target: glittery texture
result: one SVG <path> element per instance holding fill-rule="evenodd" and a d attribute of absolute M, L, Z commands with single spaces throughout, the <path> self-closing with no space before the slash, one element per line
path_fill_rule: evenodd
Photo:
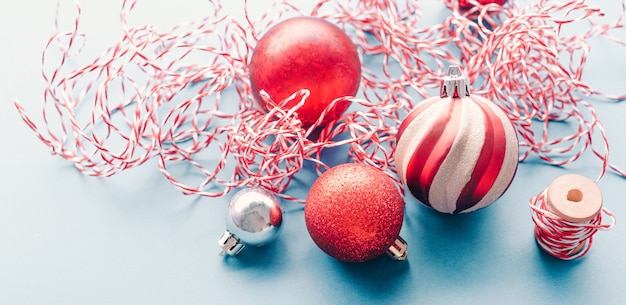
<path fill-rule="evenodd" d="M 304 213 L 307 228 L 313 241 L 327 254 L 339 260 L 347 262 L 361 262 L 370 260 L 383 254 L 393 243 L 398 236 L 401 228 L 404 214 L 404 202 L 396 186 L 386 174 L 378 169 L 366 165 L 354 163 L 348 163 L 331 168 L 317 179 L 313 184 L 307 197 Z"/>
<path fill-rule="evenodd" d="M 281 101 L 302 89 L 308 89 L 310 94 L 303 106 L 296 110 L 305 127 L 313 126 L 327 106 L 336 99 L 346 96 L 353 96 L 358 92 L 361 76 L 361 63 L 355 46 L 347 35 L 338 27 L 323 19 L 310 17 L 295 17 L 282 22 L 272 27 L 259 41 L 250 60 L 250 80 L 253 93 L 262 106 L 269 108 L 259 94 L 262 89 L 269 94 L 273 102 L 280 105 Z M 325 116 L 322 125 L 339 117 L 350 105 L 348 101 L 341 101 Z M 283 108 L 293 108 L 297 102 L 293 99 Z"/>

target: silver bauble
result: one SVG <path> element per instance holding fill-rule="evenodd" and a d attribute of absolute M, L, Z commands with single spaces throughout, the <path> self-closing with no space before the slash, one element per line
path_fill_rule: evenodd
<path fill-rule="evenodd" d="M 243 249 L 244 245 L 261 246 L 266 244 L 274 240 L 279 232 L 282 224 L 283 212 L 279 199 L 271 192 L 261 188 L 248 188 L 240 191 L 233 196 L 230 201 L 226 218 L 226 225 L 227 229 L 218 241 L 219 245 L 223 248 L 222 253 L 226 253 L 230 255 L 236 255 Z"/>

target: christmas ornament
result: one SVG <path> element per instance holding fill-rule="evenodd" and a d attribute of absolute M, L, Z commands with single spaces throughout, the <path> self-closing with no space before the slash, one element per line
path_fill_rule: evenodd
<path fill-rule="evenodd" d="M 475 89 L 504 108 L 517 129 L 520 142 L 520 160 L 533 156 L 548 164 L 564 166 L 577 160 L 589 149 L 600 159 L 603 171 L 609 169 L 624 177 L 626 173 L 610 162 L 608 155 L 609 143 L 596 111 L 588 98 L 618 101 L 626 99 L 626 94 L 613 95 L 596 89 L 583 79 L 591 39 L 601 39 L 620 47 L 626 45 L 614 32 L 622 26 L 621 17 L 607 19 L 600 7 L 584 2 L 533 1 L 526 3 L 511 1 L 504 7 L 493 5 L 481 10 L 473 9 L 476 19 L 456 13 L 428 27 L 417 27 L 424 13 L 419 1 L 356 1 L 340 10 L 328 9 L 334 1 L 317 3 L 312 11 L 304 12 L 288 1 L 270 1 L 267 12 L 256 19 L 244 8 L 245 18 L 234 18 L 213 0 L 204 18 L 180 24 L 164 31 L 131 21 L 137 7 L 134 1 L 125 1 L 119 14 L 124 34 L 95 57 L 82 53 L 85 37 L 98 38 L 79 30 L 83 8 L 75 0 L 75 22 L 59 22 L 69 28 L 58 28 L 49 38 L 42 52 L 41 74 L 44 82 L 39 121 L 16 99 L 14 105 L 25 124 L 51 153 L 72 163 L 78 171 L 90 176 L 108 177 L 157 158 L 160 173 L 181 193 L 220 198 L 238 187 L 263 185 L 288 200 L 304 201 L 281 193 L 305 160 L 313 160 L 319 168 L 325 166 L 318 158 L 327 147 L 350 146 L 350 159 L 388 169 L 394 161 L 388 151 L 396 140 L 398 118 L 414 105 L 408 96 L 428 94 L 427 90 L 440 84 L 436 74 L 447 63 L 464 62 L 470 76 L 484 81 Z M 252 45 L 257 44 L 257 30 L 287 15 L 308 14 L 336 21 L 343 28 L 347 28 L 359 52 L 369 58 L 358 89 L 365 99 L 349 99 L 360 110 L 343 115 L 340 122 L 327 127 L 315 141 L 304 143 L 315 131 L 305 130 L 289 111 L 299 110 L 300 104 L 287 111 L 275 108 L 265 114 L 258 112 L 251 97 L 250 64 Z M 572 132 L 557 138 L 549 130 L 551 120 L 565 121 Z M 236 89 L 239 108 L 224 102 L 224 92 Z M 306 96 L 308 105 L 312 100 L 307 90 L 295 89 L 304 96 L 285 99 L 294 103 Z M 447 7 L 458 7 L 457 0 L 443 0 Z M 291 82 L 304 78 L 299 74 L 283 78 Z M 57 11 L 59 21 L 67 12 Z M 580 30 L 562 31 L 571 26 Z M 324 65 L 318 69 L 330 69 L 331 65 Z M 267 94 L 278 104 L 282 101 Z"/>
<path fill-rule="evenodd" d="M 370 260 L 385 253 L 398 260 L 406 260 L 407 250 L 407 245 L 398 235 L 402 226 L 404 201 L 394 182 L 382 171 L 374 167 L 355 163 L 348 163 L 331 168 L 319 177 L 313 184 L 307 197 L 304 211 L 306 225 L 311 237 L 318 247 L 330 256 L 345 262 L 362 262 Z"/>
<path fill-rule="evenodd" d="M 594 181 L 586 177 L 575 174 L 567 174 L 557 178 L 538 196 L 531 200 L 532 218 L 535 224 L 535 233 L 536 239 L 541 248 L 553 256 L 565 260 L 570 260 L 584 256 L 589 250 L 592 244 L 594 234 L 600 229 L 607 230 L 613 227 L 615 219 L 612 213 L 602 207 L 602 193 Z M 611 218 L 612 222 L 608 224 L 602 224 L 602 215 L 602 211 Z"/>
<path fill-rule="evenodd" d="M 488 206 L 501 196 L 508 187 L 514 176 L 518 161 L 518 143 L 515 129 L 503 111 L 491 102 L 481 97 L 470 95 L 468 78 L 462 74 L 458 65 L 449 68 L 449 75 L 444 78 L 440 92 L 440 96 L 427 99 L 411 111 L 399 127 L 395 155 L 395 160 L 398 173 L 402 181 L 413 195 L 423 204 L 443 213 L 460 213 L 473 211 Z"/>
<path fill-rule="evenodd" d="M 361 63 L 355 46 L 347 35 L 339 28 L 323 19 L 311 17 L 296 17 L 281 22 L 272 27 L 258 42 L 251 58 L 249 67 L 250 81 L 254 96 L 264 110 L 273 107 L 259 95 L 262 90 L 268 93 L 274 103 L 278 104 L 300 90 L 307 89 L 311 92 L 305 103 L 296 111 L 305 128 L 313 125 L 324 111 L 335 99 L 346 96 L 354 96 L 358 91 L 361 73 Z M 339 117 L 349 106 L 349 101 L 339 101 L 325 115 L 321 126 Z M 294 107 L 301 99 L 292 100 L 281 106 L 286 109 Z"/>
<path fill-rule="evenodd" d="M 258 188 L 248 188 L 240 191 L 233 196 L 229 203 L 228 212 L 226 219 L 227 230 L 222 235 L 219 239 L 218 243 L 222 249 L 221 254 L 237 255 L 243 249 L 245 245 L 262 246 L 274 240 L 280 230 L 282 223 L 282 210 L 279 200 L 270 192 L 264 189 Z"/>

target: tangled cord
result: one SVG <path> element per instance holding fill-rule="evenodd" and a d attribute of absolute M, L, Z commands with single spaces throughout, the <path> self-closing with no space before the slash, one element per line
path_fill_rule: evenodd
<path fill-rule="evenodd" d="M 322 161 L 323 150 L 341 146 L 349 147 L 348 158 L 381 168 L 398 183 L 393 157 L 397 127 L 415 104 L 416 96 L 428 97 L 430 90 L 440 86 L 440 76 L 452 63 L 464 66 L 474 85 L 474 90 L 502 107 L 517 129 L 520 141 L 520 162 L 534 154 L 548 164 L 565 165 L 576 160 L 589 148 L 601 161 L 600 178 L 608 167 L 622 176 L 626 175 L 608 161 L 608 141 L 594 108 L 584 98 L 592 95 L 615 101 L 625 99 L 626 95 L 612 96 L 595 90 L 581 80 L 591 37 L 604 37 L 624 47 L 626 43 L 612 36 L 612 31 L 623 29 L 620 18 L 610 24 L 595 21 L 603 12 L 583 1 L 541 1 L 522 7 L 511 1 L 504 5 L 474 3 L 473 9 L 461 10 L 454 0 L 443 1 L 452 13 L 440 24 L 422 25 L 422 11 L 417 1 L 347 1 L 319 0 L 308 14 L 286 1 L 277 1 L 257 19 L 253 19 L 245 2 L 243 21 L 224 13 L 218 0 L 208 1 L 211 13 L 203 19 L 180 25 L 164 32 L 149 26 L 131 27 L 127 21 L 138 0 L 124 0 L 121 11 L 123 36 L 102 55 L 85 65 L 73 69 L 68 59 L 78 57 L 88 35 L 79 31 L 81 5 L 75 0 L 76 18 L 70 31 L 60 31 L 49 39 L 42 56 L 42 74 L 46 84 L 43 99 L 43 128 L 36 124 L 16 100 L 15 105 L 23 119 L 52 152 L 72 162 L 80 172 L 94 176 L 111 176 L 157 157 L 159 169 L 175 188 L 186 194 L 219 197 L 240 186 L 263 186 L 290 200 L 303 201 L 283 193 L 306 162 L 313 162 L 319 173 L 329 166 Z M 364 62 L 360 92 L 363 98 L 349 98 L 353 105 L 342 117 L 325 126 L 314 125 L 305 130 L 297 117 L 297 106 L 288 111 L 277 107 L 265 113 L 257 110 L 251 94 L 247 69 L 252 50 L 265 30 L 286 16 L 309 15 L 327 19 L 342 27 L 353 39 Z M 556 138 L 550 134 L 550 123 L 557 120 L 575 125 L 571 134 Z M 587 32 L 565 35 L 561 28 L 589 21 Z M 279 104 L 297 99 L 301 106 L 307 98 L 307 87 Z M 238 103 L 233 103 L 233 90 L 238 97 Z M 56 64 L 48 61 L 58 57 Z"/>

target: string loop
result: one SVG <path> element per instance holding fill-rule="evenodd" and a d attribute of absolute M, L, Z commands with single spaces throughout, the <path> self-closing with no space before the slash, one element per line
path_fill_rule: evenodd
<path fill-rule="evenodd" d="M 276 0 L 267 11 L 255 17 L 244 2 L 244 21 L 225 13 L 219 1 L 210 1 L 206 17 L 162 31 L 150 26 L 130 26 L 129 17 L 138 0 L 124 0 L 120 16 L 122 29 L 121 38 L 96 59 L 83 59 L 81 52 L 87 43 L 87 34 L 78 31 L 82 7 L 75 1 L 75 21 L 68 30 L 59 29 L 48 41 L 42 55 L 42 76 L 46 83 L 43 95 L 42 122 L 36 122 L 18 101 L 13 102 L 24 122 L 53 153 L 72 162 L 79 171 L 92 176 L 110 176 L 157 158 L 159 171 L 182 193 L 219 197 L 240 186 L 260 186 L 282 193 L 307 162 L 312 162 L 319 173 L 327 168 L 323 152 L 342 146 L 347 147 L 346 161 L 362 162 L 382 169 L 391 177 L 397 177 L 393 156 L 397 128 L 404 117 L 422 99 L 435 93 L 449 65 L 466 66 L 474 92 L 491 100 L 503 109 L 516 128 L 520 142 L 520 162 L 535 157 L 548 164 L 563 166 L 577 160 L 588 150 L 600 160 L 600 178 L 608 168 L 622 176 L 626 174 L 609 162 L 609 143 L 597 114 L 586 98 L 593 96 L 612 101 L 626 100 L 626 94 L 611 95 L 594 89 L 582 78 L 592 38 L 600 37 L 621 47 L 626 45 L 614 32 L 624 29 L 621 23 L 625 6 L 617 20 L 605 21 L 603 11 L 583 0 L 566 2 L 543 0 L 531 3 L 508 1 L 504 6 L 476 4 L 472 9 L 461 11 L 456 0 L 443 1 L 450 13 L 443 21 L 431 24 L 425 21 L 418 1 L 350 1 L 319 0 L 308 13 L 285 0 Z M 304 15 L 322 17 L 342 27 L 357 46 L 363 65 L 359 97 L 341 97 L 353 103 L 342 117 L 326 126 L 315 125 L 303 131 L 296 112 L 275 108 L 262 113 L 253 101 L 248 75 L 248 63 L 257 41 L 270 26 L 287 17 Z M 567 122 L 566 136 L 554 136 L 554 122 Z M 585 22 L 589 25 L 585 31 L 568 32 L 567 27 Z M 288 99 L 306 98 L 296 93 Z M 303 200 L 282 195 L 292 200 Z"/>

